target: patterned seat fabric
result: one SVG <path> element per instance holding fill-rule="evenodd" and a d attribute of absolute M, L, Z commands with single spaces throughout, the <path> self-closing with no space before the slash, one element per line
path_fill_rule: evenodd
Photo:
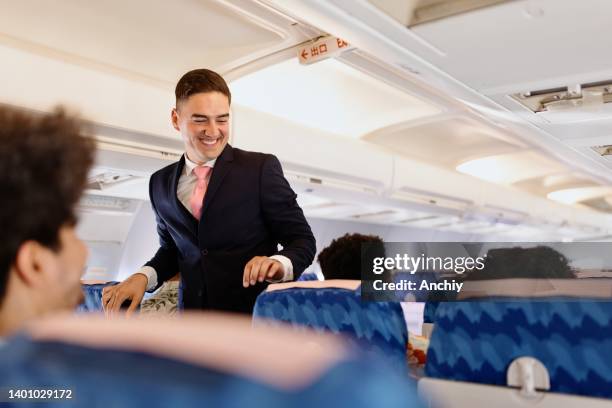
<path fill-rule="evenodd" d="M 71 390 L 71 400 L 24 401 L 14 406 L 39 407 L 43 406 L 108 407 L 258 407 L 273 408 L 288 407 L 301 408 L 330 405 L 339 408 L 363 408 L 377 406 L 422 408 L 413 383 L 405 377 L 390 372 L 377 362 L 354 355 L 348 356 L 327 369 L 311 383 L 297 389 L 281 389 L 255 379 L 140 352 L 88 347 L 58 342 L 34 341 L 22 334 L 0 346 L 0 376 L 5 384 L 11 384 L 23 388 Z"/>
<path fill-rule="evenodd" d="M 441 302 L 435 301 L 427 301 L 425 304 L 424 308 L 423 317 L 423 322 L 426 323 L 435 323 L 435 319 L 436 311 Z"/>
<path fill-rule="evenodd" d="M 170 316 L 177 316 L 179 308 L 178 304 L 179 285 L 179 281 L 166 281 L 155 293 L 141 302 L 140 313 L 142 315 L 149 315 L 162 314 Z"/>
<path fill-rule="evenodd" d="M 319 280 L 318 276 L 314 273 L 304 273 L 300 275 L 300 277 L 296 280 L 299 281 L 315 281 Z"/>
<path fill-rule="evenodd" d="M 343 334 L 363 348 L 388 357 L 394 366 L 402 370 L 406 369 L 406 355 L 408 334 L 400 303 L 382 302 L 361 302 L 360 289 L 353 290 L 330 287 L 326 288 L 310 288 L 296 287 L 287 289 L 263 292 L 257 299 L 253 315 L 255 324 L 263 322 L 280 322 L 289 323 L 297 328 L 306 327 L 321 331 Z"/>
<path fill-rule="evenodd" d="M 120 282 L 111 282 L 96 284 L 82 284 L 82 288 L 84 296 L 84 301 L 76 309 L 78 313 L 85 312 L 99 312 L 103 310 L 102 303 L 102 291 L 104 287 L 108 286 L 112 286 L 117 284 Z"/>
<path fill-rule="evenodd" d="M 506 385 L 506 371 L 512 360 L 522 356 L 531 356 L 541 361 L 549 371 L 552 392 L 612 398 L 612 302 L 598 300 L 574 299 L 566 298 L 541 299 L 491 298 L 484 300 L 461 302 L 444 302 L 439 305 L 436 315 L 435 326 L 428 351 L 426 376 L 444 379 L 500 385 Z"/>

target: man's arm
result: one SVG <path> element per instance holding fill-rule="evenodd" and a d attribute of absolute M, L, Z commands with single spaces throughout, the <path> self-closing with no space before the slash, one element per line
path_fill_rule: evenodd
<path fill-rule="evenodd" d="M 178 251 L 174 240 L 170 234 L 167 226 L 156 209 L 154 203 L 152 196 L 151 203 L 156 216 L 157 230 L 159 238 L 160 246 L 153 258 L 147 262 L 139 272 L 147 276 L 148 280 L 147 290 L 152 291 L 156 289 L 167 280 L 176 275 L 179 270 L 178 263 Z M 156 279 L 153 282 L 153 277 Z M 155 275 L 153 276 L 153 271 Z"/>
<path fill-rule="evenodd" d="M 107 314 L 117 312 L 125 300 L 132 300 L 127 312 L 130 314 L 137 309 L 141 302 L 145 291 L 152 291 L 158 288 L 161 284 L 175 275 L 178 271 L 178 262 L 176 245 L 168 230 L 167 226 L 159 214 L 155 206 L 152 191 L 152 180 L 149 186 L 151 203 L 156 217 L 160 246 L 153 258 L 148 262 L 138 271 L 119 284 L 114 286 L 107 287 L 103 289 L 102 300 L 103 306 Z"/>
<path fill-rule="evenodd" d="M 262 209 L 266 223 L 274 238 L 284 247 L 277 255 L 283 256 L 290 260 L 293 270 L 293 278 L 297 279 L 301 274 L 313 261 L 316 251 L 316 243 L 310 227 L 304 216 L 303 212 L 297 203 L 296 195 L 283 175 L 281 164 L 275 156 L 268 154 L 262 166 L 260 182 L 261 183 L 260 194 Z"/>

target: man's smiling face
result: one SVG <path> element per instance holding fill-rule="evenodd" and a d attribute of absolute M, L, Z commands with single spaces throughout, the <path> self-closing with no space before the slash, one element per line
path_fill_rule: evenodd
<path fill-rule="evenodd" d="M 190 160 L 199 164 L 215 159 L 219 156 L 228 142 L 229 132 L 229 117 L 230 107 L 228 97 L 220 92 L 204 92 L 194 94 L 185 100 L 179 101 L 176 108 L 172 112 L 172 121 L 174 128 L 181 133 L 187 155 Z"/>

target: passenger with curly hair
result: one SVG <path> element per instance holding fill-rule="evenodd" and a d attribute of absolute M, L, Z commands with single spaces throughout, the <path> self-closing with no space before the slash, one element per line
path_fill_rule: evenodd
<path fill-rule="evenodd" d="M 489 250 L 482 270 L 474 270 L 467 275 L 466 279 L 471 280 L 510 279 L 516 278 L 565 279 L 575 278 L 574 270 L 570 267 L 568 260 L 564 255 L 552 248 L 547 246 L 539 246 L 528 248 L 522 248 L 517 246 L 512 248 L 498 248 Z"/>
<path fill-rule="evenodd" d="M 380 237 L 373 235 L 367 235 L 356 233 L 350 234 L 346 234 L 333 240 L 331 244 L 320 252 L 317 259 L 320 265 L 322 273 L 326 280 L 335 279 L 351 279 L 358 280 L 362 279 L 361 268 L 362 260 L 385 256 L 384 242 Z M 372 262 L 364 262 L 369 266 Z"/>
<path fill-rule="evenodd" d="M 0 243 L 0 337 L 12 333 L 30 319 L 61 310 L 74 308 L 83 298 L 80 282 L 87 255 L 86 247 L 75 233 L 76 216 L 75 207 L 85 186 L 89 169 L 94 159 L 95 145 L 92 139 L 83 135 L 81 121 L 59 110 L 47 115 L 34 115 L 0 105 L 0 189 L 3 195 L 0 205 L 0 224 L 4 235 Z"/>

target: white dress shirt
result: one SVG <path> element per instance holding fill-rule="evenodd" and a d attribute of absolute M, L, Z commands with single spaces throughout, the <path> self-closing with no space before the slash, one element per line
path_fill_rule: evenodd
<path fill-rule="evenodd" d="M 199 165 L 190 160 L 185 153 L 185 164 L 181 175 L 178 182 L 177 191 L 177 196 L 179 200 L 188 211 L 192 213 L 189 203 L 194 187 L 197 182 L 197 178 L 192 170 Z M 279 261 L 282 265 L 283 277 L 278 280 L 271 280 L 267 279 L 268 282 L 276 282 L 289 281 L 293 279 L 293 266 L 290 259 L 282 255 L 274 255 L 269 258 Z M 147 290 L 153 290 L 157 285 L 157 273 L 153 267 L 149 266 L 143 266 L 137 273 L 143 274 L 148 278 Z M 204 166 L 214 168 L 216 159 L 204 163 Z M 211 171 L 208 177 L 210 178 Z"/>

